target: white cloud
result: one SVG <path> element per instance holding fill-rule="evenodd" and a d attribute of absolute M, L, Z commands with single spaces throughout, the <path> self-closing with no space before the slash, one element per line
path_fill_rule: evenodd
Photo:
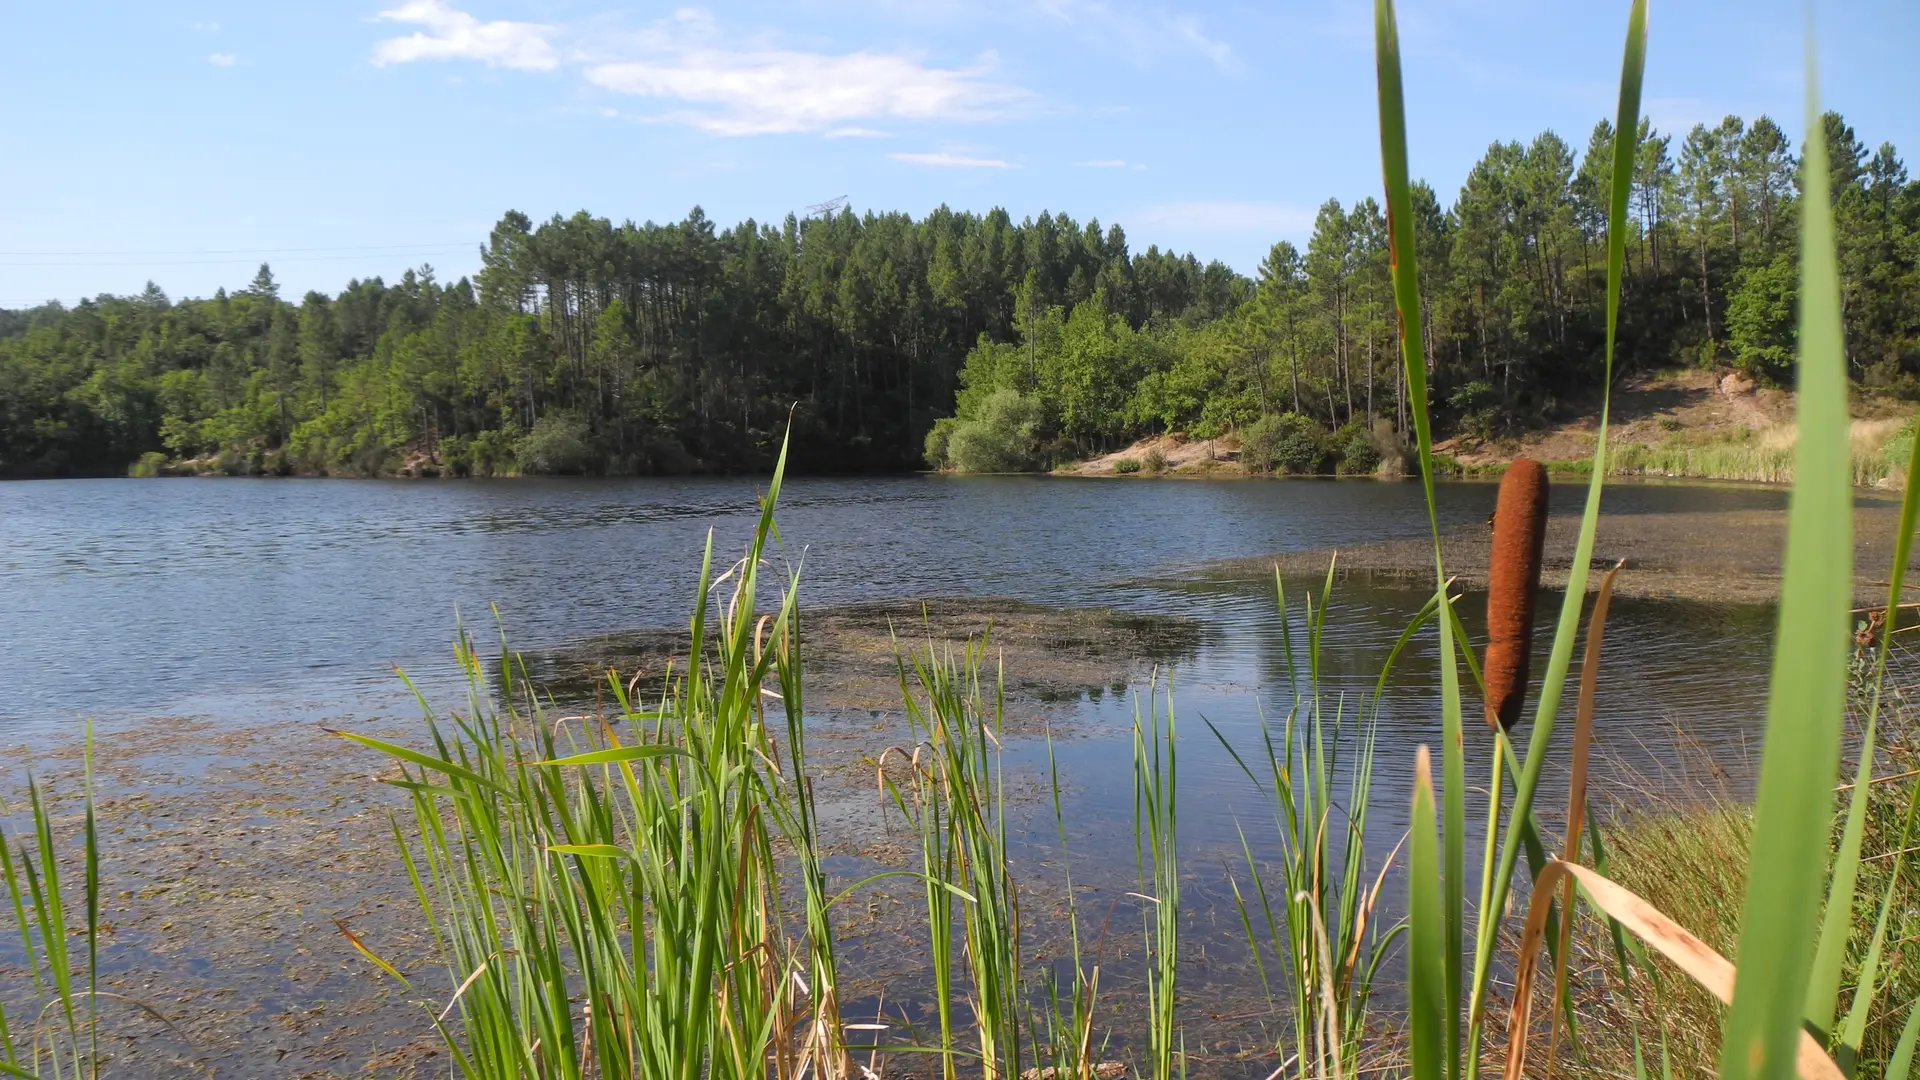
<path fill-rule="evenodd" d="M 558 67 L 559 56 L 549 40 L 554 28 L 538 24 L 503 20 L 482 22 L 471 14 L 450 8 L 443 0 L 410 0 L 397 8 L 378 13 L 379 20 L 422 26 L 424 30 L 402 37 L 385 39 L 375 44 L 373 62 L 377 65 L 395 64 L 426 60 L 466 59 L 509 68 L 544 71 Z"/>
<path fill-rule="evenodd" d="M 971 68 L 928 67 L 909 54 L 861 52 L 840 55 L 786 50 L 739 52 L 704 48 L 679 48 L 655 58 L 609 62 L 588 68 L 588 81 L 609 91 L 674 100 L 694 108 L 665 116 L 724 136 L 839 130 L 858 120 L 885 119 L 909 121 L 986 119 L 1014 109 L 1028 97 L 1020 88 L 987 80 L 985 63 Z"/>
<path fill-rule="evenodd" d="M 906 163 L 935 167 L 978 168 L 990 168 L 1005 169 L 1010 167 L 1005 160 L 974 157 L 946 152 L 912 153 L 901 152 L 889 154 L 889 158 Z"/>
<path fill-rule="evenodd" d="M 1144 63 L 1173 44 L 1198 52 L 1217 67 L 1230 70 L 1237 67 L 1237 59 L 1231 45 L 1209 35 L 1198 17 L 1190 14 L 1176 14 L 1112 0 L 1041 0 L 1036 6 L 1039 12 L 1058 21 L 1084 28 L 1099 36 L 1118 41 L 1134 54 L 1136 63 Z"/>
<path fill-rule="evenodd" d="M 653 99 L 666 107 L 633 119 L 686 124 L 723 136 L 813 132 L 831 138 L 888 137 L 874 122 L 977 121 L 1014 115 L 1032 107 L 1033 94 L 990 77 L 997 60 L 988 52 L 968 66 L 937 67 L 913 52 L 864 50 L 844 53 L 787 48 L 763 38 L 723 32 L 707 10 L 682 6 L 641 32 L 621 33 L 604 18 L 562 26 L 500 20 L 485 22 L 440 0 L 408 0 L 375 19 L 420 26 L 421 31 L 376 42 L 372 62 L 382 65 L 427 60 L 471 60 L 502 67 L 544 71 L 577 66 L 587 83 L 603 91 Z"/>
<path fill-rule="evenodd" d="M 233 67 L 237 61 L 237 56 L 232 53 L 217 52 L 208 55 L 207 62 L 215 67 Z"/>
<path fill-rule="evenodd" d="M 1136 218 L 1146 225 L 1209 232 L 1226 232 L 1250 229 L 1295 233 L 1311 230 L 1315 212 L 1277 203 L 1245 201 L 1198 201 L 1162 204 L 1148 208 Z"/>
<path fill-rule="evenodd" d="M 1106 159 L 1085 161 L 1076 163 L 1077 167 L 1102 169 L 1125 168 L 1129 164 L 1123 159 Z"/>

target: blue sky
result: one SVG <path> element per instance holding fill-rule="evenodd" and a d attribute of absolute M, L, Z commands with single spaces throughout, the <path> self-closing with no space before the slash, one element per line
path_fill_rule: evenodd
<path fill-rule="evenodd" d="M 714 220 L 769 219 L 845 194 L 857 210 L 1006 207 L 1018 218 L 1049 209 L 1123 225 L 1136 250 L 1157 242 L 1251 271 L 1275 239 L 1304 240 L 1318 204 L 1379 191 L 1369 1 L 1341 0 L 1199 3 L 1100 0 L 732 0 L 689 6 L 594 0 L 331 0 L 303 3 L 0 1 L 0 307 L 138 289 L 151 278 L 177 298 L 244 284 L 264 258 L 292 294 L 430 261 L 445 280 L 475 269 L 475 248 L 504 209 L 672 221 L 699 203 Z M 1596 118 L 1611 114 L 1626 3 L 1585 0 L 1401 0 L 1415 168 L 1449 199 L 1486 144 L 1554 129 L 1579 148 Z M 1658 2 L 1652 14 L 1646 110 L 1662 130 L 1763 111 L 1799 133 L 1804 10 L 1799 0 Z M 1907 0 L 1829 1 L 1816 13 L 1824 103 L 1843 112 L 1869 145 L 1920 146 L 1920 7 Z"/>

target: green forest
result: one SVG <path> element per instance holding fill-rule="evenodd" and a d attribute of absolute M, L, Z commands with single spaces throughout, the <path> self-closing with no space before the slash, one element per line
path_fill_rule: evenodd
<path fill-rule="evenodd" d="M 697 208 L 677 224 L 616 224 L 583 212 L 538 224 L 512 211 L 490 233 L 476 277 L 443 284 L 426 266 L 394 282 L 355 279 L 336 295 L 282 296 L 267 265 L 243 289 L 174 302 L 161 289 L 0 313 L 0 476 L 100 475 L 184 470 L 250 474 L 724 473 L 767 468 L 792 417 L 794 467 L 807 471 L 1042 469 L 1159 433 L 1242 434 L 1256 465 L 1288 471 L 1365 468 L 1407 428 L 1381 204 L 1368 197 L 1321 205 L 1307 249 L 1277 242 L 1254 276 L 1153 247 L 1133 254 L 1122 228 L 1050 213 L 1015 223 L 1005 211 L 840 214 L 720 228 Z M 1444 430 L 1491 435 L 1539 424 L 1593 400 L 1601 376 L 1605 204 L 1612 126 L 1598 123 L 1581 153 L 1556 134 L 1490 146 L 1448 206 L 1425 184 L 1414 195 L 1431 403 Z M 1643 125 L 1621 318 L 1620 374 L 1678 366 L 1737 367 L 1774 384 L 1790 373 L 1796 284 L 1797 155 L 1779 125 L 1764 116 L 1666 136 Z M 1888 143 L 1871 152 L 1837 113 L 1824 117 L 1840 243 L 1849 371 L 1862 391 L 1920 397 L 1920 190 Z"/>

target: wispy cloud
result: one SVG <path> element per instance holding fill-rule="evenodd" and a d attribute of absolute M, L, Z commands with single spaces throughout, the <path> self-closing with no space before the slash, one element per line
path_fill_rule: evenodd
<path fill-rule="evenodd" d="M 524 70 L 547 71 L 559 66 L 559 55 L 550 40 L 555 28 L 539 24 L 501 20 L 485 22 L 468 13 L 451 8 L 441 0 L 410 0 L 397 8 L 378 13 L 376 19 L 424 27 L 410 35 L 385 39 L 375 44 L 373 61 L 376 65 L 397 64 L 426 60 L 474 60 L 490 65 Z"/>
<path fill-rule="evenodd" d="M 410 0 L 376 18 L 423 27 L 414 33 L 377 42 L 372 61 L 382 65 L 428 60 L 470 60 L 503 67 L 544 71 L 575 64 L 588 84 L 602 91 L 651 99 L 668 107 L 637 119 L 690 125 L 723 136 L 811 133 L 837 138 L 886 136 L 873 122 L 980 121 L 1013 115 L 1031 107 L 1033 94 L 994 77 L 995 55 L 986 53 L 967 66 L 938 66 L 915 52 L 862 50 L 842 53 L 777 47 L 740 47 L 740 36 L 724 37 L 710 12 L 683 7 L 640 33 L 620 33 L 604 18 L 573 27 L 498 20 L 486 22 L 441 0 Z M 564 39 L 592 43 L 576 49 L 555 45 Z"/>
<path fill-rule="evenodd" d="M 745 135 L 843 130 L 853 122 L 878 119 L 907 121 L 988 119 L 1014 108 L 1026 98 L 1024 91 L 986 78 L 991 57 L 971 68 L 932 68 L 907 54 L 860 52 L 839 55 L 785 50 L 741 52 L 702 48 L 673 49 L 661 57 L 597 64 L 585 72 L 590 83 L 607 90 L 680 102 L 693 108 L 667 116 L 721 135 Z"/>
<path fill-rule="evenodd" d="M 1253 229 L 1291 233 L 1304 232 L 1311 229 L 1314 219 L 1314 211 L 1278 203 L 1246 201 L 1196 201 L 1161 204 L 1147 208 L 1136 218 L 1147 225 L 1207 232 L 1226 232 Z"/>
<path fill-rule="evenodd" d="M 1209 34 L 1199 16 L 1146 7 L 1113 0 L 1040 0 L 1037 6 L 1041 13 L 1061 22 L 1082 27 L 1099 35 L 1120 41 L 1141 62 L 1167 50 L 1169 45 L 1197 52 L 1219 68 L 1232 70 L 1238 67 L 1237 55 L 1228 43 Z"/>
<path fill-rule="evenodd" d="M 217 52 L 208 55 L 207 62 L 213 66 L 225 68 L 235 66 L 238 57 L 232 53 Z"/>
<path fill-rule="evenodd" d="M 889 154 L 888 158 L 905 163 L 934 167 L 959 168 L 985 168 L 1006 169 L 1010 167 L 1005 160 L 982 158 L 947 152 L 923 152 L 919 153 L 899 152 Z"/>

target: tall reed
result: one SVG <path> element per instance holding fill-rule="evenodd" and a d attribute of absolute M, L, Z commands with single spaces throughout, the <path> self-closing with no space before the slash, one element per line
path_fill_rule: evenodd
<path fill-rule="evenodd" d="M 1304 683 L 1295 672 L 1294 634 L 1284 582 L 1276 574 L 1276 593 L 1293 699 L 1278 735 L 1262 714 L 1261 737 L 1264 760 L 1258 770 L 1209 722 L 1209 728 L 1248 779 L 1270 795 L 1280 847 L 1277 888 L 1268 887 L 1269 870 L 1241 833 L 1249 886 L 1232 883 L 1237 911 L 1261 980 L 1273 992 L 1266 957 L 1280 961 L 1278 975 L 1288 999 L 1291 1023 L 1276 1050 L 1296 1078 L 1357 1074 L 1376 976 L 1404 924 L 1381 928 L 1374 915 L 1392 858 L 1369 881 L 1366 860 L 1377 708 L 1393 665 L 1408 641 L 1435 613 L 1430 604 L 1410 623 L 1383 665 L 1370 708 L 1345 715 L 1345 701 L 1323 687 L 1321 649 L 1333 578 L 1331 566 L 1318 603 L 1305 595 Z M 1349 773 L 1344 792 L 1339 791 L 1337 775 L 1344 762 Z"/>
<path fill-rule="evenodd" d="M 425 709 L 432 750 L 420 751 L 351 733 L 339 734 L 389 755 L 413 800 L 413 828 L 393 827 L 400 852 L 449 968 L 449 1000 L 435 1018 L 458 1070 L 472 1080 L 630 1076 L 703 1080 L 845 1075 L 850 1069 L 842 1040 L 825 887 L 817 859 L 803 737 L 795 594 L 790 581 L 775 615 L 755 608 L 762 562 L 781 480 L 777 471 L 745 558 L 715 579 L 710 541 L 698 584 L 687 663 L 650 707 L 634 703 L 616 678 L 608 686 L 619 712 L 614 717 L 551 717 L 509 663 L 497 688 L 464 636 L 455 653 L 468 681 L 468 711 L 441 717 Z M 781 852 L 797 851 L 800 932 L 789 932 Z M 784 755 L 766 713 L 772 695 L 786 714 Z M 709 589 L 730 579 L 734 587 L 721 611 L 710 610 Z"/>
<path fill-rule="evenodd" d="M 83 783 L 82 880 L 78 898 L 61 874 L 61 842 L 57 840 L 50 792 L 36 779 L 28 777 L 29 832 L 25 838 L 9 837 L 0 825 L 0 871 L 32 985 L 29 1014 L 10 1017 L 0 1007 L 0 1074 L 22 1077 L 79 1078 L 98 1076 L 103 1063 L 98 1040 L 98 1000 L 105 995 L 98 987 L 100 932 L 100 849 L 92 780 L 92 732 L 89 724 L 85 742 Z M 81 955 L 75 957 L 72 943 L 76 937 L 83 943 Z M 68 910 L 78 902 L 79 912 Z"/>
<path fill-rule="evenodd" d="M 1723 1000 L 1732 1002 L 1721 1045 L 1720 1074 L 1725 1080 L 1844 1075 L 1825 1050 L 1836 1008 L 1858 852 L 1857 811 L 1872 770 L 1872 716 L 1853 804 L 1830 891 L 1823 889 L 1847 672 L 1846 631 L 1852 589 L 1848 435 L 1837 282 L 1824 152 L 1809 50 L 1807 152 L 1803 165 L 1798 424 L 1785 570 L 1737 968 L 1652 907 L 1577 861 L 1578 838 L 1570 837 L 1560 860 L 1533 859 L 1534 881 L 1516 963 L 1506 1075 L 1518 1077 L 1524 1069 L 1532 972 L 1540 944 L 1556 942 L 1557 884 L 1576 879 L 1586 902 L 1610 921 L 1617 942 L 1629 931 Z M 1416 1080 L 1478 1075 L 1493 963 L 1520 848 L 1539 838 L 1530 811 L 1550 742 L 1582 608 L 1608 457 L 1608 403 L 1604 396 L 1588 494 L 1524 763 L 1502 766 L 1510 754 L 1503 732 L 1495 732 L 1487 855 L 1481 874 L 1471 982 L 1463 988 L 1460 966 L 1466 874 L 1458 844 L 1464 817 L 1455 636 L 1451 616 L 1440 619 L 1442 711 L 1445 725 L 1439 823 L 1424 747 L 1415 779 L 1409 989 L 1412 1011 L 1411 1066 Z M 1449 607 L 1432 478 L 1398 40 L 1392 0 L 1376 0 L 1376 45 L 1383 163 L 1405 366 L 1434 540 L 1437 607 Z M 1630 9 L 1612 156 L 1607 257 L 1606 382 L 1610 388 L 1645 54 L 1646 3 L 1634 0 Z M 1908 484 L 1886 635 L 1912 541 L 1916 489 Z M 1915 1039 L 1906 1039 L 1887 1071 L 1906 1075 Z M 1876 991 L 1869 973 L 1855 992 L 1855 1010 Z M 1829 911 L 1817 950 L 1814 943 L 1822 894 Z M 1843 1033 L 1837 1045 L 1843 1059 L 1860 1045 Z M 1510 772 L 1514 801 L 1503 809 L 1501 797 Z M 1644 1078 L 1645 1064 L 1636 1041 L 1635 1071 Z"/>
<path fill-rule="evenodd" d="M 1021 953 L 1020 896 L 1009 865 L 1004 777 L 998 751 L 1005 696 L 997 679 L 990 705 L 980 685 L 986 637 L 969 642 L 958 655 L 932 647 L 900 663 L 900 681 L 915 749 L 905 753 L 910 786 L 903 788 L 883 769 L 882 775 L 902 815 L 912 822 L 920 842 L 929 949 L 934 966 L 935 1006 L 940 1028 L 939 1055 L 944 1078 L 956 1076 L 957 1028 L 952 1014 L 954 958 L 962 958 L 969 977 L 967 997 L 976 1047 L 966 1055 L 978 1059 L 984 1080 L 1004 1080 L 1021 1072 L 1028 1021 Z M 959 938 L 956 942 L 953 907 L 960 904 Z"/>
<path fill-rule="evenodd" d="M 1134 826 L 1138 872 L 1146 906 L 1145 916 L 1148 1076 L 1151 1080 L 1169 1080 L 1187 1073 L 1176 1021 L 1180 920 L 1180 879 L 1176 835 L 1177 813 L 1177 758 L 1171 688 L 1166 693 L 1164 714 L 1160 710 L 1153 683 L 1148 684 L 1145 707 L 1136 706 L 1133 732 Z"/>

